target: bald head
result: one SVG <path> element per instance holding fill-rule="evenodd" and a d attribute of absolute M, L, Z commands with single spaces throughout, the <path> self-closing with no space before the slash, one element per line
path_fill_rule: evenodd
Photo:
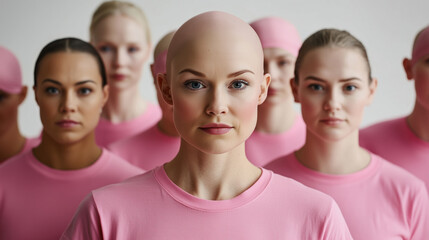
<path fill-rule="evenodd" d="M 172 69 L 171 68 L 178 56 L 188 55 L 194 58 L 198 58 L 203 55 L 207 60 L 207 56 L 223 54 L 226 57 L 242 53 L 248 51 L 252 51 L 252 60 L 257 62 L 258 68 L 263 71 L 263 50 L 259 39 L 257 35 L 250 25 L 242 20 L 230 14 L 222 12 L 206 12 L 190 19 L 181 26 L 174 35 L 169 47 L 167 58 L 167 76 Z"/>
<path fill-rule="evenodd" d="M 161 39 L 157 44 L 154 51 L 154 59 L 155 59 L 162 53 L 167 50 L 172 39 L 174 35 L 175 31 L 172 31 L 168 33 L 163 37 Z"/>

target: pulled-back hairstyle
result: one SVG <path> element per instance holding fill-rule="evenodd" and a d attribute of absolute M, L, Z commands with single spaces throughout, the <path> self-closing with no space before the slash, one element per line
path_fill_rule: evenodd
<path fill-rule="evenodd" d="M 371 69 L 368 56 L 365 48 L 361 41 L 348 32 L 336 29 L 321 29 L 310 36 L 304 41 L 299 51 L 297 59 L 295 65 L 294 76 L 295 74 L 295 83 L 298 84 L 299 82 L 299 77 L 298 73 L 301 66 L 303 60 L 306 55 L 312 50 L 323 47 L 334 47 L 356 49 L 360 52 L 366 61 L 368 67 L 369 81 L 372 81 Z"/>
<path fill-rule="evenodd" d="M 112 15 L 119 14 L 131 18 L 142 26 L 146 36 L 146 40 L 148 44 L 151 44 L 150 28 L 146 17 L 142 9 L 132 3 L 124 1 L 107 1 L 100 4 L 93 14 L 90 26 L 90 38 L 92 42 L 94 35 L 94 31 L 97 24 L 102 20 Z"/>
<path fill-rule="evenodd" d="M 99 72 L 102 78 L 102 84 L 104 87 L 107 83 L 107 78 L 106 74 L 105 67 L 101 58 L 96 49 L 89 43 L 79 39 L 75 38 L 61 38 L 63 39 L 58 39 L 51 42 L 46 45 L 41 51 L 37 59 L 35 64 L 34 75 L 34 86 L 36 86 L 37 81 L 37 76 L 39 71 L 40 63 L 46 55 L 59 52 L 74 52 L 87 53 L 95 58 L 98 66 Z"/>

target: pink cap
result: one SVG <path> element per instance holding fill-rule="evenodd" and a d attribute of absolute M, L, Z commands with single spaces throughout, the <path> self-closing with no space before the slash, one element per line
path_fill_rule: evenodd
<path fill-rule="evenodd" d="M 297 30 L 292 24 L 288 22 L 283 19 L 276 17 L 266 17 L 253 22 L 250 24 L 259 36 L 263 48 L 281 48 L 291 53 L 296 57 L 301 46 L 302 42 Z"/>
<path fill-rule="evenodd" d="M 428 54 L 429 54 L 429 26 L 428 26 L 419 33 L 416 40 L 414 44 L 412 55 L 412 65 L 414 65 L 419 59 Z"/>
<path fill-rule="evenodd" d="M 22 79 L 20 66 L 18 60 L 13 53 L 4 47 L 0 46 L 0 90 L 10 93 L 20 93 L 22 86 Z"/>
<path fill-rule="evenodd" d="M 156 79 L 157 74 L 160 73 L 166 73 L 166 64 L 167 54 L 167 50 L 165 50 L 158 55 L 154 61 L 153 66 L 153 78 Z"/>

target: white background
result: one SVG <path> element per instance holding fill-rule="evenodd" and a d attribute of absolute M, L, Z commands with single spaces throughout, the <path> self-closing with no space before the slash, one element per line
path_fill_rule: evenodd
<path fill-rule="evenodd" d="M 297 28 L 303 39 L 321 28 L 332 27 L 348 30 L 363 42 L 367 49 L 372 67 L 374 76 L 379 79 L 379 86 L 373 104 L 367 108 L 362 124 L 363 126 L 383 120 L 407 114 L 411 111 L 414 103 L 414 83 L 406 79 L 402 66 L 402 58 L 410 56 L 413 39 L 418 31 L 429 23 L 428 13 L 429 7 L 429 0 L 362 0 L 358 1 L 346 0 L 220 0 L 216 1 L 176 0 L 132 0 L 146 12 L 151 28 L 152 40 L 155 44 L 164 34 L 178 27 L 185 21 L 195 15 L 206 11 L 217 10 L 229 12 L 248 22 L 267 16 L 279 16 L 291 21 Z M 88 29 L 92 13 L 102 1 L 94 0 L 0 0 L 0 44 L 14 52 L 20 60 L 25 84 L 30 87 L 29 95 L 19 110 L 19 120 L 21 131 L 28 136 L 38 135 L 41 128 L 38 110 L 31 87 L 33 83 L 33 71 L 35 59 L 43 46 L 54 39 L 70 36 L 88 40 Z M 149 69 L 151 58 L 145 67 L 140 88 L 145 98 L 156 103 L 155 93 Z"/>

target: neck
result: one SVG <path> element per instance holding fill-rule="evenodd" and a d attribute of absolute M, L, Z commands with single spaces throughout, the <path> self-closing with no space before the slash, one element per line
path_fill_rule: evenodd
<path fill-rule="evenodd" d="M 34 155 L 39 161 L 48 166 L 54 169 L 65 170 L 72 170 L 81 169 L 87 167 L 91 165 L 98 160 L 102 153 L 102 149 L 95 144 L 94 132 L 92 133 L 84 139 L 78 142 L 74 143 L 66 144 L 62 144 L 55 141 L 47 134 L 43 130 L 41 144 L 33 150 Z"/>
<path fill-rule="evenodd" d="M 136 87 L 120 90 L 111 88 L 109 92 L 109 98 L 103 109 L 102 117 L 114 123 L 124 122 L 135 118 L 142 114 L 146 110 L 147 102 L 140 96 L 139 91 L 137 85 Z"/>
<path fill-rule="evenodd" d="M 19 131 L 17 122 L 15 120 L 15 124 L 7 129 L 0 136 L 0 163 L 1 163 L 13 156 L 14 156 L 20 153 L 24 147 L 26 140 L 20 133 Z"/>
<path fill-rule="evenodd" d="M 298 160 L 307 167 L 316 171 L 328 174 L 348 174 L 360 171 L 369 165 L 370 160 L 370 154 L 365 150 L 359 147 L 358 138 L 358 130 L 343 139 L 339 140 L 328 141 L 320 138 L 314 135 L 307 130 L 306 141 L 305 145 L 295 153 Z"/>
<path fill-rule="evenodd" d="M 219 154 L 210 154 L 199 151 L 182 140 L 181 145 L 178 155 L 169 163 L 165 164 L 165 170 L 168 176 L 174 183 L 185 191 L 199 198 L 211 200 L 221 200 L 232 199 L 247 189 L 257 181 L 261 174 L 261 170 L 250 163 L 247 159 L 244 152 L 244 144 L 242 144 L 231 151 L 227 153 Z"/>
<path fill-rule="evenodd" d="M 418 137 L 424 141 L 429 141 L 429 124 L 428 126 L 429 118 L 429 111 L 419 104 L 416 99 L 416 102 L 414 108 L 412 112 L 407 118 L 407 122 L 412 132 Z"/>
<path fill-rule="evenodd" d="M 176 129 L 173 121 L 171 121 L 163 116 L 157 125 L 158 129 L 164 134 L 168 136 L 175 137 L 179 137 L 179 135 Z"/>
<path fill-rule="evenodd" d="M 295 121 L 297 114 L 294 108 L 293 103 L 294 102 L 286 101 L 282 103 L 272 103 L 268 102 L 263 104 L 258 107 L 258 119 L 255 131 L 272 134 L 276 134 L 285 132 L 289 130 L 293 125 Z"/>

